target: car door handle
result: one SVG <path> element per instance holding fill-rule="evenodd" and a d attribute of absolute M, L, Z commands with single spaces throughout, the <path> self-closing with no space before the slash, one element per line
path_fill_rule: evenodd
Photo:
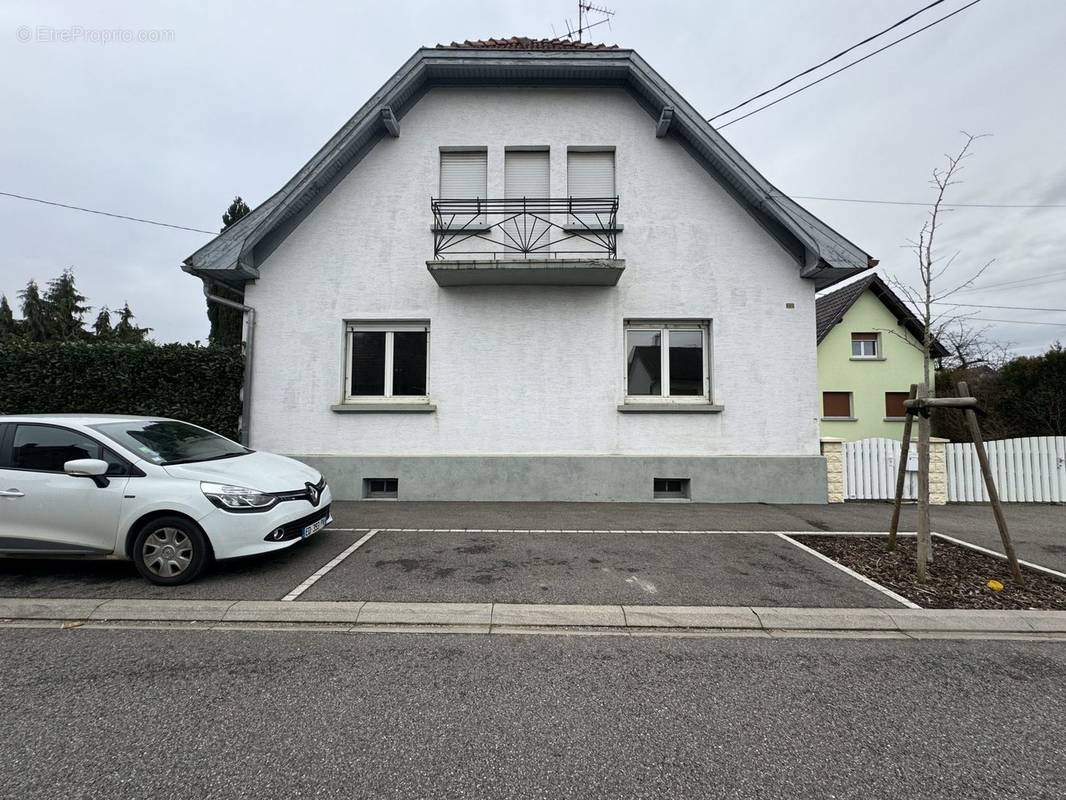
<path fill-rule="evenodd" d="M 25 497 L 24 493 L 17 489 L 11 488 L 13 489 L 4 490 L 0 491 L 0 497 L 13 497 L 11 498 Z"/>

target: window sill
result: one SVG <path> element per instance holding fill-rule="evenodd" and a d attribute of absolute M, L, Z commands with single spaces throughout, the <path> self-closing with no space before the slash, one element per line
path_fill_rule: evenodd
<path fill-rule="evenodd" d="M 705 403 L 632 403 L 619 404 L 616 409 L 622 413 L 720 413 L 724 410 L 724 406 L 715 404 Z"/>
<path fill-rule="evenodd" d="M 854 361 L 878 362 L 887 360 L 885 356 L 863 357 L 857 357 L 853 356 L 848 359 Z"/>
<path fill-rule="evenodd" d="M 906 419 L 905 415 L 900 417 L 884 417 L 882 421 L 889 422 L 904 422 Z"/>
<path fill-rule="evenodd" d="M 425 402 L 415 402 L 411 403 L 397 402 L 348 402 L 330 406 L 332 412 L 340 413 L 435 413 L 437 409 L 436 404 Z"/>
<path fill-rule="evenodd" d="M 852 417 L 826 417 L 824 415 L 821 419 L 822 421 L 837 422 L 853 422 L 858 421 L 858 418 Z"/>

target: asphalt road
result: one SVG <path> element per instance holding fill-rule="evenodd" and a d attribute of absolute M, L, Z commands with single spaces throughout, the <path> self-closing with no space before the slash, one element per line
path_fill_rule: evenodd
<path fill-rule="evenodd" d="M 3 629 L 0 634 L 3 723 L 0 727 L 0 795 L 15 798 L 429 798 L 894 798 L 1061 798 L 1066 780 L 1066 644 L 974 641 L 688 639 L 611 637 L 410 635 L 263 632 Z"/>

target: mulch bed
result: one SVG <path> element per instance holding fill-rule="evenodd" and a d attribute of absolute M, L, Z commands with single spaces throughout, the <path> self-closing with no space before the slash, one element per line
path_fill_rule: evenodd
<path fill-rule="evenodd" d="M 1020 588 L 1012 579 L 1007 561 L 933 538 L 927 583 L 921 584 L 916 581 L 916 537 L 899 537 L 894 552 L 886 551 L 887 537 L 817 535 L 813 536 L 793 535 L 794 539 L 925 608 L 938 609 L 1021 609 L 1066 610 L 1066 582 L 1040 572 L 1022 567 L 1027 586 Z M 986 585 L 993 578 L 1005 585 L 1001 591 L 994 591 Z"/>

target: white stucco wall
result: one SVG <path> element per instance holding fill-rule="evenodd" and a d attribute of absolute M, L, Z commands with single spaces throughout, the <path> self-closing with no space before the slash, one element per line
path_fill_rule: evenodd
<path fill-rule="evenodd" d="M 655 122 L 624 90 L 450 89 L 432 89 L 401 121 L 401 137 L 383 139 L 261 265 L 261 280 L 247 288 L 246 301 L 257 309 L 251 445 L 281 453 L 392 455 L 505 454 L 770 455 L 819 453 L 813 283 L 798 278 L 798 265 L 674 140 L 654 137 Z M 567 145 L 614 145 L 621 224 L 618 251 L 627 268 L 616 287 L 438 287 L 424 265 L 433 256 L 429 201 L 437 192 L 440 146 L 488 146 L 489 196 L 503 197 L 504 146 L 550 145 L 552 196 L 565 196 Z M 704 318 L 712 320 L 713 399 L 726 407 L 721 414 L 624 414 L 616 410 L 624 395 L 623 320 L 630 318 Z M 341 399 L 344 364 L 343 320 L 430 320 L 430 400 L 439 407 L 434 414 L 337 414 L 329 408 Z"/>

